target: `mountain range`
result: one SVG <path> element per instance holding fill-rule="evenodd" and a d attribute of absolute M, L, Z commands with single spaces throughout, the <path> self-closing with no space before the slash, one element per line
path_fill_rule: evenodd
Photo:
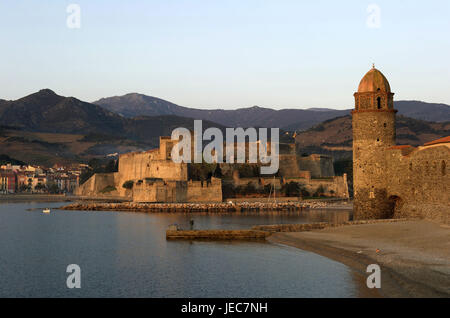
<path fill-rule="evenodd" d="M 206 126 L 245 127 L 276 127 L 289 131 L 301 131 L 306 130 L 324 121 L 349 114 L 351 109 L 341 110 L 313 108 L 309 109 L 285 109 L 277 110 L 255 106 L 233 110 L 214 109 L 209 110 L 190 108 L 177 105 L 159 98 L 133 93 L 114 97 L 104 98 L 92 103 L 85 102 L 73 97 L 61 96 L 46 88 L 35 93 L 13 101 L 0 100 L 0 125 L 8 125 L 32 131 L 81 134 L 95 133 L 125 136 L 134 139 L 147 138 L 170 133 L 171 129 L 184 125 L 188 128 L 192 127 L 193 119 L 201 119 L 205 121 Z M 395 106 L 399 115 L 421 120 L 440 122 L 450 121 L 450 106 L 445 104 L 437 104 L 418 101 L 396 101 Z"/>
<path fill-rule="evenodd" d="M 120 114 L 125 117 L 132 117 L 144 115 L 149 116 L 168 115 L 172 115 L 212 121 L 228 127 L 278 127 L 284 130 L 293 131 L 298 130 L 300 131 L 305 130 L 323 121 L 334 118 L 350 114 L 351 109 L 339 110 L 323 108 L 297 109 L 285 109 L 277 110 L 255 106 L 233 110 L 214 109 L 208 110 L 191 108 L 180 106 L 165 100 L 150 96 L 135 93 L 131 93 L 122 96 L 118 96 L 101 99 L 93 103 L 111 111 Z M 395 108 L 399 110 L 398 114 L 417 119 L 440 122 L 450 120 L 450 106 L 445 104 L 428 103 L 419 101 L 396 101 Z"/>
<path fill-rule="evenodd" d="M 148 141 L 152 138 L 170 134 L 173 129 L 179 127 L 193 128 L 193 119 L 170 114 L 165 114 L 153 116 L 137 116 L 133 118 L 124 117 L 95 104 L 84 102 L 73 97 L 61 96 L 46 88 L 35 93 L 14 101 L 0 101 L 0 125 L 11 127 L 28 131 L 73 134 L 96 134 L 118 136 L 131 139 Z M 216 123 L 205 121 L 203 127 L 217 127 Z"/>

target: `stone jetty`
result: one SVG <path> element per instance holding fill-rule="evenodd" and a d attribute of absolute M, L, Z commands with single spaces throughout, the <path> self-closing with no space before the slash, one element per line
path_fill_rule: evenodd
<path fill-rule="evenodd" d="M 264 240 L 273 233 L 265 231 L 249 230 L 166 230 L 166 239 L 169 240 Z"/>
<path fill-rule="evenodd" d="M 277 203 L 271 202 L 250 202 L 228 203 L 224 202 L 220 203 L 135 203 L 131 202 L 113 203 L 107 203 L 79 202 L 67 205 L 59 208 L 65 210 L 76 210 L 99 211 L 119 211 L 142 212 L 190 213 L 197 212 L 254 212 L 277 211 L 300 211 L 304 209 L 315 208 L 324 208 L 330 204 L 318 201 L 306 201 L 304 202 L 281 202 Z"/>

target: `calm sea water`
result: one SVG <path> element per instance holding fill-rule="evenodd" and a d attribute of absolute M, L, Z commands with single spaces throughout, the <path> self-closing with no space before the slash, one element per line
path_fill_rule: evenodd
<path fill-rule="evenodd" d="M 165 241 L 165 231 L 168 225 L 175 223 L 188 229 L 190 218 L 195 220 L 195 228 L 238 229 L 260 224 L 297 223 L 326 219 L 326 212 L 269 214 L 261 215 L 152 214 L 121 212 L 94 212 L 53 210 L 47 215 L 41 212 L 43 207 L 57 207 L 64 203 L 0 203 L 0 297 L 354 297 L 358 296 L 358 287 L 353 278 L 353 273 L 344 265 L 315 254 L 294 248 L 263 242 L 203 242 Z M 68 264 L 78 264 L 81 268 L 81 289 L 68 289 L 66 285 Z"/>

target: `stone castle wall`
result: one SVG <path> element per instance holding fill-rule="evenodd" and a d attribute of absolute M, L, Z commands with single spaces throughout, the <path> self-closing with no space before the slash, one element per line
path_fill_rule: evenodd
<path fill-rule="evenodd" d="M 139 180 L 145 178 L 158 178 L 172 180 L 187 180 L 187 164 L 181 164 L 175 163 L 170 160 L 162 160 L 158 158 L 158 156 L 153 153 L 143 152 L 145 153 L 137 153 L 121 155 L 119 159 L 119 169 L 120 179 L 125 180 Z"/>
<path fill-rule="evenodd" d="M 349 198 L 349 193 L 348 189 L 347 176 L 345 173 L 343 176 L 335 176 L 329 179 L 312 179 L 307 183 L 305 188 L 311 193 L 314 193 L 321 185 L 325 189 L 325 193 L 329 196 L 343 198 Z"/>
<path fill-rule="evenodd" d="M 96 173 L 83 184 L 75 189 L 75 194 L 79 196 L 99 197 L 103 197 L 120 196 L 126 198 L 131 196 L 130 191 L 123 190 L 125 191 L 120 191 L 117 181 L 118 179 L 118 173 Z M 113 191 L 103 192 L 107 187 L 114 187 L 116 190 Z"/>
<path fill-rule="evenodd" d="M 342 176 L 336 176 L 328 178 L 317 179 L 305 178 L 241 178 L 234 178 L 233 183 L 234 187 L 241 186 L 247 186 L 249 183 L 253 185 L 255 189 L 261 190 L 267 184 L 273 185 L 277 192 L 279 191 L 284 183 L 296 182 L 304 186 L 307 191 L 312 194 L 316 192 L 321 186 L 324 190 L 325 195 L 330 197 L 349 198 L 349 195 L 347 179 L 347 175 L 345 174 Z"/>
<path fill-rule="evenodd" d="M 345 173 L 343 176 L 336 176 L 328 178 L 316 179 L 292 178 L 288 178 L 284 179 L 284 183 L 295 182 L 302 184 L 309 193 L 313 194 L 321 187 L 323 188 L 325 195 L 330 197 L 349 198 L 349 193 L 348 189 L 347 176 Z"/>
<path fill-rule="evenodd" d="M 204 181 L 187 181 L 187 202 L 222 202 L 222 184 L 221 180 L 213 177 L 210 182 Z"/>
<path fill-rule="evenodd" d="M 187 202 L 187 181 L 165 181 L 163 180 L 151 181 L 147 179 L 137 183 L 133 187 L 132 192 L 133 202 L 167 202 L 171 203 L 182 202 Z"/>
<path fill-rule="evenodd" d="M 387 197 L 389 201 L 393 217 L 415 217 L 431 219 L 444 223 L 450 223 L 450 193 L 448 190 L 450 187 L 450 167 L 449 169 L 450 148 L 448 144 L 444 145 L 439 145 L 405 149 L 392 149 L 387 152 Z"/>
<path fill-rule="evenodd" d="M 176 181 L 154 180 L 144 180 L 134 185 L 132 192 L 133 202 L 157 202 L 178 203 L 189 202 L 193 203 L 200 202 L 222 202 L 222 193 L 221 180 L 212 177 L 211 182 L 191 181 Z"/>
<path fill-rule="evenodd" d="M 324 155 L 314 154 L 306 157 L 297 157 L 298 165 L 297 170 L 310 171 L 311 178 L 318 178 L 331 177 L 335 176 L 332 157 Z"/>

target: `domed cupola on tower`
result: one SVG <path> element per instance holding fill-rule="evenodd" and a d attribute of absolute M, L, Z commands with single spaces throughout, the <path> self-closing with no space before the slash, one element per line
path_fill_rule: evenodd
<path fill-rule="evenodd" d="M 393 109 L 393 94 L 391 91 L 390 84 L 384 75 L 377 69 L 374 66 L 362 79 L 359 84 L 357 93 L 354 94 L 355 98 L 355 111 L 378 110 L 382 110 Z"/>
<path fill-rule="evenodd" d="M 391 92 L 389 83 L 385 76 L 377 69 L 374 66 L 370 71 L 365 74 L 360 83 L 358 89 L 358 93 L 362 93 L 373 92 L 381 91 L 389 93 Z"/>

